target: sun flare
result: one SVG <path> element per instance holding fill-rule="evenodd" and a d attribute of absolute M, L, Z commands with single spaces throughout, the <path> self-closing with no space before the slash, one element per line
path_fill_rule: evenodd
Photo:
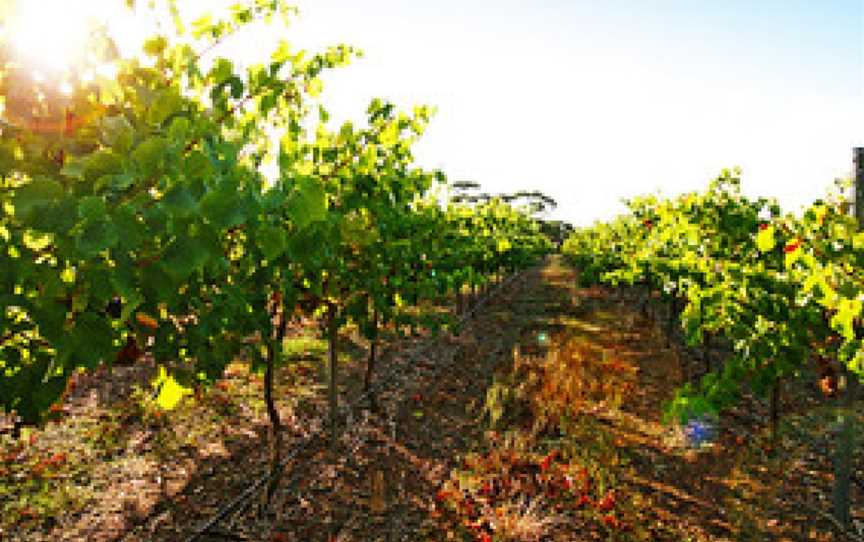
<path fill-rule="evenodd" d="M 86 4 L 67 0 L 19 0 L 11 2 L 11 6 L 5 10 L 6 16 L 2 22 L 4 39 L 7 43 L 14 58 L 30 67 L 36 73 L 46 76 L 70 72 L 86 60 L 88 39 L 92 27 L 93 13 L 85 8 Z"/>

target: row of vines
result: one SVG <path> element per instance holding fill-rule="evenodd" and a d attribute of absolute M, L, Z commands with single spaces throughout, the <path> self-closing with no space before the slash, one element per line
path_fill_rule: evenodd
<path fill-rule="evenodd" d="M 709 363 L 699 378 L 686 382 L 665 408 L 669 419 L 688 419 L 735 405 L 750 391 L 771 399 L 775 425 L 778 390 L 782 381 L 817 374 L 827 392 L 845 394 L 839 413 L 845 442 L 837 484 L 841 484 L 845 469 L 845 487 L 835 488 L 840 502 L 844 493 L 848 495 L 849 457 L 851 449 L 850 395 L 864 371 L 864 326 L 860 325 L 864 293 L 864 237 L 839 190 L 810 205 L 801 215 L 783 214 L 775 199 L 750 199 L 741 194 L 739 172 L 726 170 L 702 193 L 690 193 L 666 200 L 653 195 L 627 200 L 630 212 L 610 222 L 575 231 L 562 248 L 569 259 L 580 268 L 585 282 L 642 286 L 670 306 L 670 326 L 679 325 L 690 347 L 705 347 L 720 343 L 727 345 L 729 354 L 719 363 Z M 848 521 L 848 503 L 834 502 L 840 521 Z"/>
<path fill-rule="evenodd" d="M 374 348 L 381 328 L 447 327 L 456 323 L 451 315 L 436 317 L 412 309 L 425 301 L 462 300 L 461 292 L 531 264 L 552 246 L 530 214 L 497 198 L 478 205 L 438 203 L 435 188 L 447 182 L 442 172 L 415 167 L 411 148 L 429 123 L 432 111 L 421 105 L 406 113 L 379 99 L 370 103 L 365 124 L 329 128 L 327 111 L 319 102 L 323 72 L 346 64 L 359 53 L 343 44 L 314 55 L 283 42 L 264 60 L 241 71 L 229 60 L 208 54 L 221 43 L 254 22 L 294 15 L 280 0 L 256 0 L 234 6 L 224 18 L 210 16 L 188 23 L 179 17 L 174 1 L 159 6 L 175 16 L 173 31 L 147 39 L 141 58 L 120 58 L 106 37 L 85 66 L 71 74 L 71 91 L 60 92 L 2 49 L 0 167 L 0 407 L 35 423 L 62 394 L 72 372 L 137 357 L 145 350 L 166 368 L 159 402 L 169 409 L 189 388 L 217 380 L 235 357 L 245 354 L 264 375 L 268 394 L 288 320 L 298 314 L 316 320 L 330 341 L 330 412 L 336 405 L 335 341 L 340 327 L 351 322 Z M 278 165 L 275 179 L 262 173 L 266 164 Z M 269 395 L 266 399 L 278 434 L 278 420 Z M 374 355 L 370 356 L 367 382 L 373 378 Z"/>

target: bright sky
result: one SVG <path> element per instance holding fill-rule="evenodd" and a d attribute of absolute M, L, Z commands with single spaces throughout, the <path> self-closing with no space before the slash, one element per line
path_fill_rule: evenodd
<path fill-rule="evenodd" d="M 642 0 L 435 0 L 297 0 L 301 15 L 287 31 L 256 29 L 237 37 L 221 51 L 242 61 L 265 56 L 280 33 L 296 46 L 314 50 L 342 42 L 362 48 L 366 56 L 325 78 L 324 101 L 335 121 L 362 119 L 370 98 L 380 96 L 407 108 L 418 102 L 437 106 L 438 113 L 415 152 L 421 166 L 442 168 L 451 180 L 475 180 L 491 193 L 538 189 L 558 200 L 559 208 L 552 216 L 583 226 L 623 211 L 620 199 L 660 189 L 667 195 L 703 188 L 723 167 L 742 166 L 745 193 L 752 196 L 776 196 L 788 211 L 825 194 L 833 179 L 850 175 L 852 146 L 864 146 L 864 7 L 860 0 L 725 0 L 664 0 L 650 3 Z M 140 21 L 122 22 L 122 0 L 87 0 L 94 13 L 111 17 L 124 49 L 141 36 L 146 28 Z M 224 0 L 180 0 L 180 6 L 193 12 L 230 4 Z M 58 0 L 26 0 L 27 4 L 52 4 Z"/>

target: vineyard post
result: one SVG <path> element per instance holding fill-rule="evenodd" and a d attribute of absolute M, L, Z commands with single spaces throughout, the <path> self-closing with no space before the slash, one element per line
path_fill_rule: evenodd
<path fill-rule="evenodd" d="M 838 399 L 838 438 L 835 453 L 834 470 L 833 510 L 835 519 L 846 527 L 850 521 L 850 486 L 852 457 L 854 450 L 854 421 L 851 414 L 857 389 L 859 385 L 857 374 L 845 367 L 839 381 L 840 395 Z M 859 230 L 864 229 L 864 147 L 853 148 L 854 162 L 854 211 Z"/>
<path fill-rule="evenodd" d="M 864 147 L 857 147 L 853 149 L 854 172 L 853 170 L 855 195 L 854 200 L 854 206 L 855 216 L 860 229 L 864 223 Z"/>

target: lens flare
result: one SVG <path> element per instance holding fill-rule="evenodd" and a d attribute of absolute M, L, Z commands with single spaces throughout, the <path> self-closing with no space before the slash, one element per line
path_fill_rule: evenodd
<path fill-rule="evenodd" d="M 21 0 L 15 2 L 6 20 L 2 21 L 4 29 L 3 35 L 10 47 L 13 57 L 40 73 L 62 73 L 71 70 L 85 58 L 88 36 L 91 29 L 89 13 L 80 3 L 67 0 Z"/>

